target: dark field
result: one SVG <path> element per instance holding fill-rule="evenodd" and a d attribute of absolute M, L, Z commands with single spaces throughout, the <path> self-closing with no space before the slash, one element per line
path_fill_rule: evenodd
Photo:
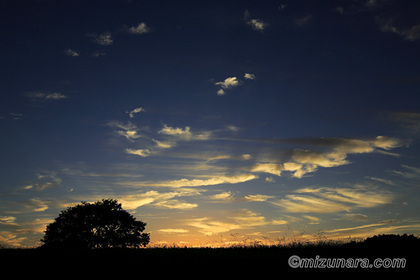
<path fill-rule="evenodd" d="M 259 246 L 227 248 L 157 248 L 135 249 L 53 250 L 48 250 L 40 248 L 28 249 L 0 249 L 0 255 L 3 268 L 24 264 L 24 271 L 36 271 L 55 268 L 70 274 L 80 271 L 94 275 L 109 275 L 136 273 L 145 273 L 150 270 L 153 275 L 173 275 L 197 273 L 202 273 L 201 277 L 218 273 L 234 276 L 244 276 L 255 275 L 259 280 L 262 275 L 282 275 L 283 279 L 290 271 L 294 275 L 304 273 L 308 275 L 323 273 L 344 275 L 358 273 L 367 274 L 404 275 L 409 272 L 418 271 L 420 266 L 420 260 L 418 256 L 420 247 L 420 239 L 413 236 L 407 236 L 383 235 L 368 239 L 362 242 L 354 242 L 341 243 L 330 241 L 326 241 L 314 243 L 296 243 L 283 246 Z M 293 268 L 289 266 L 288 261 L 290 257 L 294 255 L 314 261 L 305 263 L 303 267 Z M 338 258 L 343 261 L 338 268 L 327 268 L 335 262 L 321 262 L 323 258 L 328 259 Z M 372 266 L 377 257 L 382 259 L 381 265 L 386 267 L 376 268 Z M 394 259 L 405 260 L 395 264 L 400 267 L 392 267 Z M 362 263 L 360 259 L 368 262 Z"/>

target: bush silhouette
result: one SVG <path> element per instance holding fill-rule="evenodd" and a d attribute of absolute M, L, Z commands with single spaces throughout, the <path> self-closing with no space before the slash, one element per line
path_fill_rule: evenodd
<path fill-rule="evenodd" d="M 404 235 L 390 234 L 383 234 L 381 235 L 376 235 L 372 237 L 367 238 L 364 242 L 365 246 L 381 248 L 389 250 L 396 248 L 412 248 L 420 245 L 420 239 L 411 234 L 412 235 L 402 234 Z"/>
<path fill-rule="evenodd" d="M 75 206 L 62 211 L 53 223 L 49 224 L 46 229 L 44 238 L 41 240 L 43 248 L 61 248 L 82 249 L 105 248 L 120 248 L 146 246 L 150 240 L 149 234 L 143 232 L 147 223 L 140 221 L 136 221 L 134 217 L 123 209 L 118 201 L 113 199 L 108 199 L 92 203 L 83 202 Z"/>

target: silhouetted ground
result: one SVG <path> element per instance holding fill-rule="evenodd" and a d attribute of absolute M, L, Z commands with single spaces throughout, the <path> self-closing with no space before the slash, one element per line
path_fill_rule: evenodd
<path fill-rule="evenodd" d="M 85 271 L 81 274 L 93 273 L 89 275 L 104 275 L 139 274 L 139 278 L 150 272 L 152 276 L 177 276 L 191 278 L 195 275 L 201 277 L 213 275 L 222 275 L 235 277 L 242 276 L 254 276 L 260 279 L 271 274 L 270 278 L 283 278 L 287 276 L 301 274 L 311 275 L 320 274 L 336 274 L 344 276 L 353 274 L 364 275 L 374 275 L 378 274 L 402 276 L 419 270 L 420 266 L 419 250 L 420 246 L 420 239 L 413 236 L 382 235 L 367 239 L 362 242 L 339 243 L 330 241 L 307 244 L 296 243 L 285 246 L 277 246 L 267 247 L 263 246 L 228 248 L 163 248 L 129 249 L 57 250 L 47 250 L 39 248 L 31 249 L 0 249 L 0 256 L 3 267 L 21 265 L 26 269 L 33 271 L 57 269 L 63 273 L 68 275 L 76 271 Z M 307 264 L 308 268 L 291 268 L 288 263 L 290 256 L 297 256 L 310 259 L 332 258 L 349 259 L 367 258 L 372 265 L 377 258 L 383 260 L 382 264 L 389 265 L 391 260 L 396 258 L 405 259 L 404 268 L 359 268 L 325 268 L 310 268 L 311 264 Z"/>

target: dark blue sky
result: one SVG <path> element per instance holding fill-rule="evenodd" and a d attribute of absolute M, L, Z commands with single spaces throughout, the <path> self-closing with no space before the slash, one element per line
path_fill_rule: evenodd
<path fill-rule="evenodd" d="M 420 5 L 418 1 L 376 0 L 325 1 L 2 1 L 0 5 L 0 157 L 0 244 L 12 246 L 36 246 L 47 224 L 65 207 L 81 201 L 93 201 L 110 197 L 119 199 L 136 217 L 147 222 L 153 245 L 169 243 L 196 245 L 212 244 L 225 245 L 246 240 L 265 240 L 273 243 L 279 237 L 296 237 L 309 238 L 321 228 L 331 239 L 346 236 L 367 236 L 378 233 L 419 233 L 420 220 L 418 208 L 420 171 L 419 150 L 420 111 L 419 104 L 420 74 Z"/>

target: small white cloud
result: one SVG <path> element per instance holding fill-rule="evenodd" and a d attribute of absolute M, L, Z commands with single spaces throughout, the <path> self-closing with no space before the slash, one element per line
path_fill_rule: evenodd
<path fill-rule="evenodd" d="M 63 52 L 68 56 L 77 57 L 81 55 L 77 52 L 71 49 L 68 49 Z"/>
<path fill-rule="evenodd" d="M 253 74 L 247 73 L 245 73 L 244 76 L 245 79 L 255 80 L 256 78 L 257 77 Z"/>
<path fill-rule="evenodd" d="M 241 159 L 246 160 L 248 160 L 252 158 L 253 157 L 249 154 L 243 154 L 241 157 Z"/>
<path fill-rule="evenodd" d="M 240 130 L 240 128 L 234 125 L 226 125 L 226 128 L 231 131 L 236 132 Z"/>
<path fill-rule="evenodd" d="M 150 28 L 145 24 L 147 23 L 142 22 L 135 26 L 131 27 L 129 30 L 130 33 L 135 34 L 145 34 L 150 32 Z"/>
<path fill-rule="evenodd" d="M 240 85 L 240 83 L 237 79 L 237 77 L 229 77 L 224 80 L 225 81 L 220 82 L 216 82 L 215 85 L 219 85 L 224 89 L 229 89 Z"/>
<path fill-rule="evenodd" d="M 101 45 L 105 46 L 112 45 L 113 43 L 113 41 L 111 33 L 107 32 L 100 34 L 99 35 L 94 33 L 95 34 L 88 34 L 86 35 L 92 37 L 94 42 Z"/>
<path fill-rule="evenodd" d="M 241 81 L 238 80 L 237 77 L 229 77 L 224 80 L 225 81 L 216 82 L 215 85 L 219 86 L 222 88 L 217 91 L 217 95 L 219 95 L 220 96 L 225 94 L 226 93 L 225 90 L 228 90 L 238 86 L 241 85 Z"/>
<path fill-rule="evenodd" d="M 185 127 L 185 129 L 180 128 L 176 128 L 170 127 L 165 124 L 164 127 L 157 133 L 164 134 L 174 136 L 178 136 L 184 138 L 190 138 L 192 134 L 191 134 L 189 125 Z"/>
<path fill-rule="evenodd" d="M 210 196 L 210 199 L 215 200 L 232 200 L 234 199 L 232 193 L 233 192 L 224 192 Z"/>
<path fill-rule="evenodd" d="M 176 137 L 180 140 L 188 141 L 201 140 L 208 140 L 212 134 L 211 131 L 204 131 L 196 133 L 192 133 L 189 126 L 186 126 L 184 129 L 176 127 L 170 127 L 165 124 L 164 127 L 157 133 Z"/>
<path fill-rule="evenodd" d="M 287 8 L 287 4 L 280 4 L 280 6 L 278 6 L 278 10 L 281 11 L 285 10 Z"/>
<path fill-rule="evenodd" d="M 273 177 L 266 177 L 265 180 L 265 182 L 272 183 L 276 182 L 275 181 Z"/>
<path fill-rule="evenodd" d="M 245 10 L 244 15 L 244 19 L 248 25 L 250 25 L 252 29 L 259 31 L 262 31 L 268 27 L 269 25 L 268 23 L 263 21 L 259 19 L 252 19 L 250 18 L 250 14 L 248 10 Z"/>
<path fill-rule="evenodd" d="M 251 19 L 251 20 L 246 23 L 252 27 L 252 29 L 259 31 L 262 31 L 267 28 L 268 25 L 269 24 L 259 19 Z"/>
<path fill-rule="evenodd" d="M 130 118 L 134 118 L 136 116 L 134 115 L 141 112 L 145 112 L 146 110 L 144 108 L 140 107 L 138 108 L 133 109 L 135 110 L 130 111 L 126 111 L 127 115 L 128 113 Z"/>

